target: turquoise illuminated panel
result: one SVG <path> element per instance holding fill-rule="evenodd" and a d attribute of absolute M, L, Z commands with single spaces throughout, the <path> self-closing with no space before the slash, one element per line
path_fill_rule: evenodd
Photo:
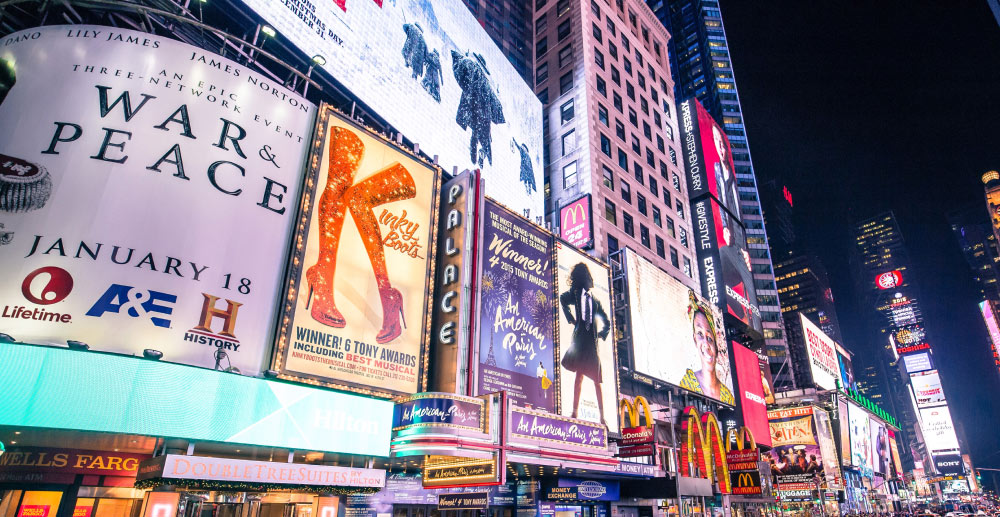
<path fill-rule="evenodd" d="M 0 344 L 0 425 L 112 432 L 307 450 L 388 457 L 393 407 L 392 402 L 181 365 L 113 355 L 22 344 Z"/>

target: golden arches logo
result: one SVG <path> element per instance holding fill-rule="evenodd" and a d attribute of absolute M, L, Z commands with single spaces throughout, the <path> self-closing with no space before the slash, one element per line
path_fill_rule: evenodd
<path fill-rule="evenodd" d="M 754 482 L 753 475 L 749 472 L 742 472 L 737 475 L 737 488 L 757 487 L 759 485 Z"/>
<path fill-rule="evenodd" d="M 682 428 L 686 435 L 686 439 L 681 442 L 681 452 L 680 464 L 681 475 L 690 477 L 692 474 L 691 463 L 697 464 L 703 477 L 713 482 L 718 481 L 720 492 L 725 493 L 731 493 L 731 482 L 723 444 L 721 428 L 715 415 L 711 413 L 705 413 L 699 417 L 697 409 L 691 405 L 682 410 Z"/>
<path fill-rule="evenodd" d="M 587 212 L 582 201 L 583 200 L 575 202 L 575 203 L 563 208 L 562 223 L 562 227 L 567 227 L 578 223 L 577 219 L 579 218 L 579 222 L 585 222 L 587 219 Z"/>
<path fill-rule="evenodd" d="M 654 423 L 648 403 L 645 398 L 641 396 L 637 396 L 631 401 L 626 398 L 621 398 L 619 405 L 619 420 L 623 427 L 639 427 L 639 420 L 640 416 L 644 416 L 645 420 L 645 427 L 654 428 Z M 643 413 L 639 413 L 641 408 Z"/>
<path fill-rule="evenodd" d="M 748 428 L 744 426 L 739 428 L 731 428 L 728 432 L 726 438 L 726 451 L 729 452 L 735 450 L 756 449 L 756 443 L 752 431 Z M 736 449 L 731 448 L 735 442 Z"/>

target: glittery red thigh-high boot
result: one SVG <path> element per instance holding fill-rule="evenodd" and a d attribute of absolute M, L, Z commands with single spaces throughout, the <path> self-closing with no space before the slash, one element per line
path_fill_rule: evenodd
<path fill-rule="evenodd" d="M 322 324 L 336 328 L 346 327 L 346 321 L 341 312 L 336 308 L 333 293 L 333 288 L 339 242 L 346 213 L 347 203 L 346 193 L 352 184 L 364 153 L 364 144 L 351 130 L 340 127 L 333 127 L 330 134 L 329 155 L 329 162 L 326 185 L 321 195 L 318 208 L 319 240 L 319 255 L 316 263 L 307 270 L 306 277 L 310 290 L 306 308 L 312 305 L 311 315 L 314 320 Z"/>
<path fill-rule="evenodd" d="M 403 317 L 402 296 L 398 290 L 392 287 L 388 276 L 381 233 L 378 222 L 372 209 L 377 206 L 388 203 L 412 198 L 416 196 L 416 189 L 412 178 L 406 169 L 400 164 L 396 163 L 385 168 L 351 188 L 345 196 L 353 218 L 361 236 L 370 260 L 377 284 L 383 310 L 383 325 L 376 337 L 376 342 L 380 344 L 388 343 L 400 335 L 405 324 Z"/>

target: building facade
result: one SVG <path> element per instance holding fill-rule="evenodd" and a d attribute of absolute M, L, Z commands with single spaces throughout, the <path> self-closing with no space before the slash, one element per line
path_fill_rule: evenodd
<path fill-rule="evenodd" d="M 484 28 L 486 32 L 508 58 L 513 67 L 529 85 L 533 84 L 534 58 L 530 43 L 533 39 L 532 8 L 529 2 L 514 0 L 504 0 L 500 2 L 481 0 L 462 0 Z"/>
<path fill-rule="evenodd" d="M 798 314 L 802 314 L 813 322 L 828 336 L 839 343 L 843 343 L 832 292 L 825 268 L 817 256 L 809 254 L 787 256 L 784 260 L 775 264 L 775 272 L 778 291 L 782 301 L 783 318 L 786 324 L 786 339 L 789 345 L 794 374 L 800 381 L 811 378 L 808 354 L 802 328 Z"/>
<path fill-rule="evenodd" d="M 592 254 L 606 260 L 609 254 L 628 247 L 696 290 L 699 286 L 694 256 L 687 188 L 678 158 L 677 119 L 667 53 L 668 33 L 642 2 L 561 0 L 553 2 L 539 2 L 535 14 L 535 91 L 544 104 L 546 213 L 557 235 L 567 224 L 560 220 L 562 208 L 588 195 L 592 222 Z"/>
<path fill-rule="evenodd" d="M 674 82 L 674 92 L 679 101 L 695 96 L 724 128 L 732 147 L 738 191 L 740 217 L 745 227 L 753 274 L 765 341 L 765 350 L 760 350 L 768 355 L 777 389 L 789 389 L 796 385 L 789 363 L 788 345 L 784 337 L 784 327 L 758 189 L 727 41 L 721 12 L 717 0 L 645 0 L 657 17 L 672 35 L 669 47 L 670 66 Z"/>

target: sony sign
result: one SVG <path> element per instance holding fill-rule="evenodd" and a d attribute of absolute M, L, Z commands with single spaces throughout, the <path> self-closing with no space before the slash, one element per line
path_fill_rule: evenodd
<path fill-rule="evenodd" d="M 479 170 L 467 170 L 443 185 L 439 232 L 436 299 L 434 305 L 433 337 L 436 371 L 431 390 L 452 393 L 464 393 L 466 389 L 470 333 L 472 323 L 469 316 L 472 297 L 475 287 L 472 272 L 475 233 L 479 223 L 479 215 L 482 205 L 482 188 Z"/>

